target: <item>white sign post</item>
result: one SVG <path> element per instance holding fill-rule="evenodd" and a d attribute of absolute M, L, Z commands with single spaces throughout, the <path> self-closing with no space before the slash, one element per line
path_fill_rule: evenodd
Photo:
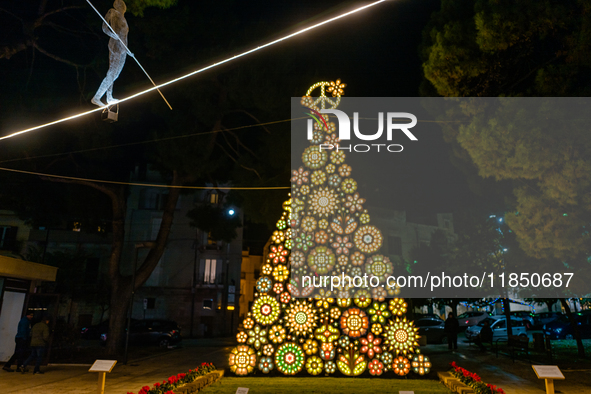
<path fill-rule="evenodd" d="M 546 393 L 549 394 L 555 394 L 554 385 L 553 379 L 557 379 L 564 380 L 565 378 L 558 366 L 541 365 L 531 365 L 534 371 L 539 379 L 545 379 Z"/>
<path fill-rule="evenodd" d="M 106 373 L 110 373 L 114 367 L 117 362 L 116 360 L 96 360 L 89 370 L 89 372 L 99 372 L 98 379 L 98 389 L 97 394 L 104 394 L 105 387 Z"/>

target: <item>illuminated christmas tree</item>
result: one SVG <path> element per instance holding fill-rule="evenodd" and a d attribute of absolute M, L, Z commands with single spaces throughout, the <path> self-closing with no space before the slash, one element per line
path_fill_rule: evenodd
<path fill-rule="evenodd" d="M 337 272 L 347 279 L 365 274 L 377 277 L 382 281 L 393 274 L 393 265 L 387 256 L 379 254 L 383 238 L 380 231 L 370 223 L 370 217 L 352 174 L 352 168 L 346 164 L 344 151 L 320 149 L 320 144 L 339 145 L 335 124 L 318 110 L 338 107 L 345 85 L 338 80 L 334 82 L 319 82 L 311 87 L 301 101 L 315 120 L 312 139 L 302 155 L 302 166 L 293 170 L 291 198 L 283 204 L 283 213 L 272 236 L 272 243 L 256 284 L 255 300 L 237 336 L 238 346 L 232 350 L 229 359 L 231 371 L 238 375 L 246 375 L 258 371 L 268 373 L 274 369 L 286 375 L 295 375 L 305 370 L 309 375 L 332 374 L 338 371 L 347 376 L 359 376 L 367 370 L 376 377 L 390 371 L 397 376 L 406 376 L 411 370 L 422 376 L 430 371 L 431 364 L 418 348 L 418 329 L 404 317 L 408 306 L 403 298 L 395 298 L 399 293 L 398 287 L 355 287 L 345 280 L 332 292 L 329 288 L 315 289 L 314 284 L 299 279 L 305 276 L 316 278 Z M 316 89 L 321 91 L 316 99 L 311 96 Z M 326 97 L 328 91 L 334 98 Z"/>

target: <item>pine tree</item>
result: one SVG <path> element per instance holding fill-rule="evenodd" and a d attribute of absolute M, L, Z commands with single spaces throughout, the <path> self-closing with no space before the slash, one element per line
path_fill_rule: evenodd
<path fill-rule="evenodd" d="M 376 276 L 384 283 L 387 277 L 393 274 L 393 266 L 388 257 L 379 253 L 383 238 L 379 230 L 370 223 L 370 215 L 363 205 L 366 201 L 360 194 L 350 166 L 345 164 L 345 152 L 320 150 L 319 143 L 338 145 L 336 126 L 328 117 L 317 112 L 328 104 L 335 108 L 339 103 L 345 85 L 338 80 L 334 82 L 320 82 L 312 86 L 302 99 L 302 105 L 312 111 L 316 120 L 312 139 L 302 155 L 303 165 L 293 171 L 291 198 L 283 204 L 283 213 L 271 238 L 272 243 L 256 283 L 255 300 L 237 335 L 238 346 L 232 350 L 229 359 L 231 371 L 238 375 L 247 375 L 256 370 L 267 373 L 274 369 L 285 375 L 294 375 L 306 369 L 309 375 L 332 374 L 338 371 L 347 376 L 359 376 L 367 370 L 375 377 L 391 370 L 400 377 L 412 372 L 422 375 L 430 371 L 431 364 L 418 348 L 418 329 L 406 319 L 407 303 L 401 298 L 391 298 L 400 294 L 397 287 L 358 288 L 350 285 L 347 279 L 334 293 L 325 288 L 318 291 L 310 281 L 298 279 L 307 276 L 315 279 L 336 272 L 348 279 L 366 274 Z M 318 87 L 321 93 L 315 101 L 311 94 Z M 327 97 L 326 92 L 332 93 L 333 99 Z"/>

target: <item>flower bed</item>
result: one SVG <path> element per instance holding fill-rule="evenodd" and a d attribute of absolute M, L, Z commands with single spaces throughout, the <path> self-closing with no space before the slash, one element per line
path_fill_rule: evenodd
<path fill-rule="evenodd" d="M 213 376 L 209 379 L 202 379 L 215 370 L 215 366 L 211 363 L 202 363 L 199 367 L 186 373 L 179 373 L 178 375 L 174 375 L 165 380 L 161 383 L 155 383 L 151 389 L 150 386 L 144 386 L 137 394 L 176 394 L 177 388 L 199 381 L 203 381 L 202 383 L 206 385 L 212 382 L 221 376 L 221 374 Z M 131 391 L 126 394 L 136 394 Z M 204 385 L 200 385 L 199 389 Z M 190 391 L 194 392 L 195 390 Z"/>
<path fill-rule="evenodd" d="M 484 383 L 478 375 L 458 366 L 455 362 L 449 364 L 454 368 L 450 372 L 453 376 L 469 387 L 472 388 L 475 394 L 505 394 L 504 390 L 494 385 Z"/>

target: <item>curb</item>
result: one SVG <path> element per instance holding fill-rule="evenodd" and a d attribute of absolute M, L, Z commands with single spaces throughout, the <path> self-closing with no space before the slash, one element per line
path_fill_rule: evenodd
<path fill-rule="evenodd" d="M 191 383 L 185 385 L 181 387 L 177 388 L 172 392 L 175 394 L 190 394 L 198 392 L 221 379 L 224 374 L 224 370 L 216 370 L 211 372 L 206 375 L 200 377 Z"/>

